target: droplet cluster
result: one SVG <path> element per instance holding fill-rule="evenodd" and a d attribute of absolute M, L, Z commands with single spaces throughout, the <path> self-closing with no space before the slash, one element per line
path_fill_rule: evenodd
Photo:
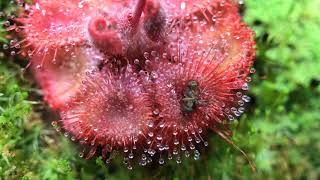
<path fill-rule="evenodd" d="M 229 142 L 230 132 L 229 125 L 245 112 L 245 105 L 251 98 L 244 93 L 249 90 L 250 74 L 255 71 L 252 67 L 255 54 L 254 33 L 242 22 L 238 12 L 238 4 L 231 0 L 208 0 L 204 1 L 172 0 L 131 0 L 123 1 L 101 0 L 39 0 L 31 4 L 23 4 L 18 16 L 3 24 L 18 37 L 2 47 L 6 49 L 20 49 L 11 51 L 12 55 L 18 54 L 30 58 L 29 65 L 44 93 L 44 98 L 53 109 L 59 112 L 61 119 L 52 123 L 56 130 L 62 133 L 73 141 L 77 141 L 84 149 L 78 155 L 87 159 L 95 155 L 102 156 L 107 165 L 116 156 L 123 156 L 123 163 L 131 170 L 136 163 L 142 166 L 152 163 L 163 164 L 172 159 L 179 164 L 184 156 L 199 159 L 203 148 L 209 145 L 207 138 L 209 132 L 213 132 Z"/>

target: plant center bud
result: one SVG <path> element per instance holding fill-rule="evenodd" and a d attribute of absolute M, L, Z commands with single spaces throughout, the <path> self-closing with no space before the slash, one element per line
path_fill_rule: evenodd
<path fill-rule="evenodd" d="M 121 54 L 122 52 L 122 43 L 119 34 L 116 30 L 117 26 L 115 20 L 111 19 L 106 19 L 105 17 L 99 16 L 100 17 L 95 17 L 90 21 L 88 29 L 89 33 L 94 44 L 102 51 L 106 53 L 115 55 L 116 54 Z"/>

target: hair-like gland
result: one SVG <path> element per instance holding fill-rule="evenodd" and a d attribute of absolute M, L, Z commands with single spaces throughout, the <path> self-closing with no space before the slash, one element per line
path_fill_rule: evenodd
<path fill-rule="evenodd" d="M 66 131 L 72 134 L 74 140 L 78 140 L 82 144 L 88 145 L 92 148 L 87 158 L 89 158 L 93 155 L 97 148 L 102 148 L 102 157 L 107 157 L 105 153 L 110 153 L 115 150 L 122 152 L 130 159 L 140 156 L 146 147 L 146 139 L 149 128 L 148 124 L 153 121 L 152 112 L 152 103 L 148 94 L 144 92 L 144 88 L 141 82 L 133 72 L 129 66 L 118 78 L 109 72 L 104 73 L 98 72 L 93 72 L 87 73 L 86 79 L 83 81 L 82 86 L 75 97 L 73 101 L 68 104 L 61 112 L 61 124 Z"/>

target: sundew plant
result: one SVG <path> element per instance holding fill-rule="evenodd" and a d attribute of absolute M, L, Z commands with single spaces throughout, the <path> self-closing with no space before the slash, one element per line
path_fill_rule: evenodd
<path fill-rule="evenodd" d="M 229 0 L 192 1 L 170 0 L 161 1 L 151 0 L 114 1 L 110 0 L 68 0 L 6 1 L 0 0 L 1 16 L 0 39 L 2 48 L 0 57 L 0 179 L 319 179 L 320 126 L 319 122 L 320 78 L 319 51 L 320 16 L 317 9 L 320 5 L 319 0 L 272 0 L 268 1 L 256 0 L 237 1 Z"/>

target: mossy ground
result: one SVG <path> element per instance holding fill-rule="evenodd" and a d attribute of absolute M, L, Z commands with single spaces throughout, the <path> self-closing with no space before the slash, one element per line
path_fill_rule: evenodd
<path fill-rule="evenodd" d="M 252 172 L 249 166 L 240 153 L 216 136 L 211 135 L 209 147 L 201 156 L 200 160 L 187 159 L 180 165 L 170 162 L 164 167 L 137 168 L 132 171 L 127 170 L 120 162 L 116 162 L 111 166 L 107 166 L 98 158 L 87 161 L 79 158 L 77 146 L 73 144 L 60 134 L 56 133 L 47 120 L 56 117 L 48 117 L 45 106 L 41 101 L 34 97 L 38 92 L 28 75 L 21 76 L 21 60 L 17 60 L 7 56 L 8 52 L 0 52 L 0 179 L 146 179 L 292 179 L 320 179 L 320 173 L 320 45 L 320 14 L 318 10 L 320 4 L 320 0 L 246 0 L 244 20 L 257 32 L 257 45 L 258 53 L 255 65 L 256 72 L 253 77 L 250 92 L 252 100 L 247 109 L 247 113 L 234 125 L 234 142 L 247 152 L 249 157 L 254 161 L 257 167 L 257 172 Z M 1 11 L 10 11 L 14 6 L 7 0 L 0 0 Z M 0 28 L 0 39 L 4 44 L 6 32 Z"/>

